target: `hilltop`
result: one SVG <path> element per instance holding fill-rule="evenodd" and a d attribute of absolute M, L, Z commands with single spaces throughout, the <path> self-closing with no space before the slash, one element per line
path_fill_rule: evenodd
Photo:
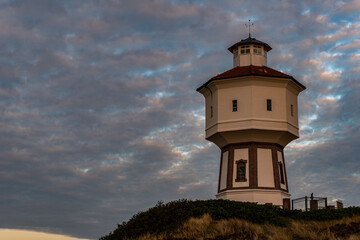
<path fill-rule="evenodd" d="M 211 200 L 201 201 L 179 200 L 164 204 L 163 202 L 159 202 L 153 207 L 144 212 L 140 212 L 134 215 L 130 220 L 119 225 L 114 231 L 103 237 L 99 240 L 152 239 L 176 239 L 180 240 L 191 239 L 217 240 L 234 239 L 334 239 L 360 239 L 360 207 L 352 207 L 334 210 L 326 209 L 303 212 L 296 210 L 285 210 L 270 206 L 251 203 L 238 202 L 226 200 Z"/>

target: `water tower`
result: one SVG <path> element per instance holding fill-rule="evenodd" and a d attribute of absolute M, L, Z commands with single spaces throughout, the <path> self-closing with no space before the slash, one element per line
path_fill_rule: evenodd
<path fill-rule="evenodd" d="M 217 198 L 239 201 L 254 202 L 261 204 L 269 203 L 275 205 L 281 205 L 290 198 L 285 164 L 284 151 L 285 146 L 293 140 L 299 137 L 298 116 L 298 94 L 307 88 L 291 76 L 271 68 L 267 67 L 268 52 L 272 49 L 268 44 L 251 37 L 249 32 L 249 37 L 238 42 L 228 48 L 233 58 L 233 68 L 212 78 L 197 89 L 205 98 L 206 120 L 206 139 L 216 144 L 221 150 L 220 166 Z"/>

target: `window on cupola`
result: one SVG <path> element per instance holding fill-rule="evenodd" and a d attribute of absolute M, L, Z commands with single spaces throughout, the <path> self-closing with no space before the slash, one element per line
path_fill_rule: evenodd
<path fill-rule="evenodd" d="M 234 54 L 234 58 L 236 58 L 238 55 L 238 49 L 236 48 L 233 53 Z"/>
<path fill-rule="evenodd" d="M 259 46 L 255 46 L 253 47 L 254 49 L 253 50 L 254 54 L 261 55 L 262 54 L 261 47 Z"/>
<path fill-rule="evenodd" d="M 241 46 L 241 54 L 249 54 L 250 52 L 250 46 Z"/>

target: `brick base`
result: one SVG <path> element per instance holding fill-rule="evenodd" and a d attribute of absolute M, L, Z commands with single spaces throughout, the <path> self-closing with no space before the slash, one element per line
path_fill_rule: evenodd
<path fill-rule="evenodd" d="M 284 198 L 283 201 L 283 209 L 290 210 L 290 198 Z"/>

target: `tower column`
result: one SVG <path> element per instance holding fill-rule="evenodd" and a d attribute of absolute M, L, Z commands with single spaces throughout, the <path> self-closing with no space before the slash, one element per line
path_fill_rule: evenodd
<path fill-rule="evenodd" d="M 219 175 L 219 181 L 217 198 L 248 202 L 257 202 L 262 204 L 269 203 L 276 205 L 282 205 L 284 198 L 289 198 L 285 168 L 283 154 L 283 147 L 277 144 L 271 143 L 265 143 L 252 142 L 246 143 L 230 144 L 222 148 L 221 163 Z M 280 160 L 277 156 L 281 156 Z"/>

